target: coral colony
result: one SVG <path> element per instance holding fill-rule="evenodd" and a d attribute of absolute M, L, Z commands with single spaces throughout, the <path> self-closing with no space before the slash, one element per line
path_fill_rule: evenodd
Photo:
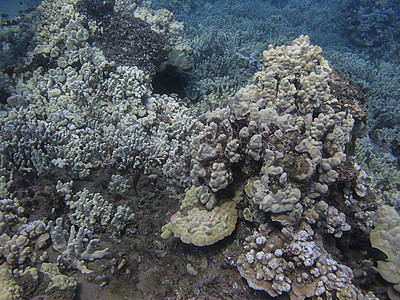
<path fill-rule="evenodd" d="M 339 73 L 324 58 L 321 47 L 312 44 L 307 35 L 302 35 L 286 46 L 269 46 L 262 54 L 262 67 L 252 76 L 252 83 L 241 87 L 226 99 L 226 104 L 206 112 L 190 106 L 176 94 L 159 94 L 154 91 L 151 81 L 163 61 L 163 70 L 188 70 L 193 62 L 188 57 L 189 46 L 183 37 L 183 24 L 174 20 L 173 14 L 165 9 L 153 10 L 147 1 L 140 5 L 124 1 L 44 1 L 38 6 L 34 22 L 35 32 L 28 53 L 13 71 L 1 72 L 2 87 L 0 164 L 0 299 L 72 299 L 88 286 L 94 284 L 100 293 L 116 293 L 118 281 L 132 288 L 133 298 L 182 299 L 213 295 L 218 298 L 288 297 L 292 299 L 380 299 L 383 285 L 392 298 L 400 292 L 399 215 L 390 203 L 399 193 L 375 188 L 374 179 L 367 172 L 365 156 L 369 142 L 359 137 L 366 126 L 367 116 L 364 94 Z M 364 255 L 371 246 L 382 253 L 379 257 Z M 218 269 L 222 276 L 208 277 Z M 125 288 L 120 290 L 121 296 L 130 294 Z M 156 282 L 160 287 L 159 295 L 153 288 Z"/>

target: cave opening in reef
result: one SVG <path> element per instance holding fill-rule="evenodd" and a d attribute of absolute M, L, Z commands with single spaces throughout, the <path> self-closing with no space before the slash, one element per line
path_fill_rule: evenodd
<path fill-rule="evenodd" d="M 182 98 L 186 97 L 186 91 L 189 84 L 188 76 L 184 73 L 179 71 L 177 67 L 171 65 L 167 65 L 166 67 L 156 73 L 153 78 L 152 83 L 153 88 L 155 93 L 161 94 L 165 94 L 170 95 L 174 93 L 178 95 L 181 99 Z"/>

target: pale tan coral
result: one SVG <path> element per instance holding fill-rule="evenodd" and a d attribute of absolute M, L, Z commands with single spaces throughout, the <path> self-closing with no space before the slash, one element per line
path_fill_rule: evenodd
<path fill-rule="evenodd" d="M 200 198 L 198 198 L 196 186 L 192 185 L 186 192 L 185 194 L 185 198 L 182 201 L 181 206 L 180 204 L 180 209 L 182 209 L 186 207 L 191 205 L 191 204 L 196 202 Z"/>
<path fill-rule="evenodd" d="M 256 83 L 264 100 L 266 106 L 274 107 L 281 113 L 292 113 L 297 110 L 302 114 L 306 114 L 311 113 L 332 99 L 327 79 L 329 78 L 327 63 L 322 56 L 322 49 L 318 46 L 311 45 L 308 36 L 301 36 L 293 41 L 293 45 L 289 46 L 283 46 L 274 48 L 271 44 L 267 50 L 263 52 L 264 66 L 264 70 L 255 74 L 253 79 Z M 297 80 L 298 85 L 293 84 Z M 277 81 L 279 81 L 279 88 L 277 82 Z"/>
<path fill-rule="evenodd" d="M 226 150 L 226 154 L 228 158 L 231 163 L 235 163 L 239 161 L 240 160 L 240 156 L 237 152 L 239 145 L 239 141 L 236 139 L 232 139 L 227 145 Z"/>
<path fill-rule="evenodd" d="M 314 224 L 320 217 L 324 215 L 324 214 L 327 210 L 329 206 L 326 202 L 321 200 L 322 201 L 317 202 L 312 208 L 308 208 L 304 213 L 304 216 L 306 220 L 309 224 Z"/>
<path fill-rule="evenodd" d="M 22 290 L 20 286 L 18 286 L 12 276 L 11 269 L 8 264 L 5 261 L 0 267 L 0 299 L 8 300 L 19 299 L 20 299 L 22 292 Z"/>
<path fill-rule="evenodd" d="M 400 225 L 400 216 L 394 208 L 387 205 L 383 205 L 378 210 L 374 220 L 375 228 L 371 231 L 370 236 L 371 245 L 385 253 L 388 258 L 386 261 L 378 261 L 378 271 L 385 280 L 396 285 L 393 287 L 400 292 Z"/>
<path fill-rule="evenodd" d="M 258 101 L 260 98 L 258 94 L 256 86 L 252 85 L 249 85 L 244 88 L 241 88 L 234 96 L 229 98 L 228 103 L 230 108 L 234 114 L 237 120 L 245 119 L 249 115 L 250 111 L 250 105 Z"/>
<path fill-rule="evenodd" d="M 254 197 L 254 201 L 258 204 L 260 209 L 266 212 L 279 213 L 290 211 L 295 208 L 295 204 L 299 201 L 301 197 L 301 193 L 299 189 L 293 188 L 289 185 L 286 188 L 278 190 L 275 194 L 271 193 L 266 194 L 261 198 L 260 190 L 256 193 Z"/>
<path fill-rule="evenodd" d="M 312 138 L 316 140 L 320 140 L 328 129 L 336 123 L 334 121 L 329 114 L 320 113 L 317 118 L 314 118 L 311 125 L 310 132 Z"/>
<path fill-rule="evenodd" d="M 7 233 L 9 231 L 6 218 L 4 213 L 0 210 L 0 235 L 4 234 L 2 233 Z"/>
<path fill-rule="evenodd" d="M 32 249 L 28 246 L 29 240 L 26 236 L 22 235 L 15 234 L 10 237 L 10 236 L 4 233 L 4 234 L 0 236 L 0 255 L 5 258 L 8 264 L 13 265 L 23 265 L 26 263 L 28 263 L 31 257 Z"/>
<path fill-rule="evenodd" d="M 260 134 L 256 134 L 252 136 L 249 142 L 249 148 L 248 153 L 250 157 L 256 161 L 260 160 L 260 152 L 262 148 L 262 137 Z"/>
<path fill-rule="evenodd" d="M 337 238 L 340 238 L 344 232 L 348 231 L 352 228 L 351 227 L 347 222 L 346 224 L 346 218 L 345 214 L 338 211 L 338 209 L 332 206 L 329 206 L 326 212 L 326 225 L 325 223 L 327 233 L 332 234 Z"/>
<path fill-rule="evenodd" d="M 139 18 L 151 25 L 151 30 L 157 33 L 167 35 L 170 37 L 170 41 L 171 45 L 179 43 L 182 43 L 181 37 L 184 27 L 183 23 L 174 20 L 173 13 L 165 9 L 161 9 L 155 10 L 151 8 L 151 1 L 144 1 L 141 6 L 139 6 L 135 9 L 134 14 L 135 18 Z"/>
<path fill-rule="evenodd" d="M 60 56 L 66 48 L 68 51 L 75 50 L 90 37 L 87 29 L 82 26 L 82 17 L 79 16 L 79 13 L 75 12 L 74 5 L 77 1 L 75 0 L 69 0 L 67 1 L 43 1 L 38 8 L 39 16 L 41 22 L 39 22 L 36 30 L 38 33 L 35 38 L 36 46 L 32 53 L 35 55 L 41 55 L 53 58 L 54 59 Z M 64 49 L 60 49 L 57 45 L 61 46 Z"/>
<path fill-rule="evenodd" d="M 111 219 L 111 215 L 113 208 L 112 204 L 107 201 L 103 197 L 100 193 L 90 193 L 85 187 L 85 189 L 74 194 L 71 200 L 67 202 L 71 210 L 70 216 L 72 223 L 81 227 L 89 227 L 94 225 L 95 223 L 99 223 L 104 226 L 108 224 Z"/>
<path fill-rule="evenodd" d="M 204 185 L 201 185 L 195 189 L 195 191 L 197 196 L 196 200 L 198 199 L 199 202 L 205 205 L 207 209 L 211 210 L 215 206 L 217 202 L 217 198 L 214 193 L 211 192 L 210 188 Z"/>
<path fill-rule="evenodd" d="M 340 152 L 336 152 L 332 157 L 327 158 L 323 158 L 321 164 L 320 163 L 319 173 L 321 174 L 320 178 L 323 183 L 330 184 L 336 181 L 336 180 L 339 176 L 339 173 L 334 169 L 338 169 L 345 162 L 347 157 L 345 153 Z"/>
<path fill-rule="evenodd" d="M 180 238 L 184 243 L 191 244 L 198 246 L 204 246 L 213 244 L 231 234 L 235 228 L 237 217 L 236 204 L 232 201 L 228 201 L 216 207 L 210 211 L 206 209 L 195 207 L 183 212 L 178 212 L 174 219 L 169 224 L 168 229 L 174 233 L 174 236 Z"/>
<path fill-rule="evenodd" d="M 51 282 L 47 288 L 46 291 L 48 291 L 54 288 L 61 290 L 75 290 L 78 284 L 74 277 L 69 277 L 65 275 L 61 274 L 58 268 L 55 264 L 47 263 L 42 263 L 41 267 L 40 268 L 40 272 L 44 273 L 45 274 L 50 277 Z"/>
<path fill-rule="evenodd" d="M 302 140 L 295 148 L 297 152 L 302 153 L 308 153 L 313 161 L 317 164 L 321 162 L 322 156 L 321 149 L 322 151 L 322 143 L 313 139 L 310 137 L 307 138 Z"/>
<path fill-rule="evenodd" d="M 224 163 L 214 163 L 212 166 L 211 174 L 209 184 L 213 191 L 216 192 L 219 190 L 226 188 L 230 182 L 231 176 L 230 172 L 229 172 Z"/>

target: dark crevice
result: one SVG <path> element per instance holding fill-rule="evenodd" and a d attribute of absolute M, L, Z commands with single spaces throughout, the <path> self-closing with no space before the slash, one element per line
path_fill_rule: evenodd
<path fill-rule="evenodd" d="M 153 78 L 152 83 L 153 88 L 155 93 L 162 94 L 167 94 L 169 95 L 174 93 L 175 94 L 182 98 L 186 97 L 185 89 L 189 85 L 187 76 L 183 73 L 178 71 L 178 69 L 174 66 L 168 65 L 161 71 L 157 72 Z"/>

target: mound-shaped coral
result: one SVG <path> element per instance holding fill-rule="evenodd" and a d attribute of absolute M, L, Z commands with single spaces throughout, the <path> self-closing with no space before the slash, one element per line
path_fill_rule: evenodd
<path fill-rule="evenodd" d="M 271 214 L 272 219 L 284 225 L 295 224 L 301 220 L 304 210 L 313 209 L 316 201 L 326 197 L 330 186 L 338 180 L 352 181 L 351 172 L 346 173 L 346 179 L 342 169 L 346 162 L 350 170 L 355 168 L 344 152 L 350 139 L 354 123 L 349 104 L 360 105 L 355 96 L 345 105 L 338 105 L 339 100 L 334 95 L 340 95 L 340 101 L 345 103 L 345 96 L 339 92 L 331 93 L 332 71 L 324 58 L 320 47 L 311 45 L 307 36 L 300 36 L 291 46 L 271 47 L 263 53 L 264 61 L 264 69 L 254 75 L 255 85 L 249 85 L 239 90 L 234 96 L 229 98 L 228 107 L 207 113 L 207 125 L 202 133 L 195 137 L 192 147 L 192 169 L 191 174 L 201 202 L 210 210 L 217 204 L 219 197 L 226 191 L 247 184 L 246 189 L 249 203 L 260 210 Z M 335 82 L 336 91 L 340 82 Z M 348 224 L 344 231 L 350 229 Z"/>
<path fill-rule="evenodd" d="M 400 216 L 394 208 L 387 205 L 383 205 L 378 210 L 374 220 L 375 227 L 371 232 L 370 237 L 371 245 L 385 253 L 388 258 L 384 261 L 382 260 L 378 261 L 378 270 L 382 277 L 387 281 L 394 284 L 395 289 L 400 292 L 400 256 L 399 252 L 400 248 Z"/>
<path fill-rule="evenodd" d="M 243 215 L 248 222 L 261 223 L 263 233 L 257 232 L 246 238 L 244 245 L 245 253 L 240 256 L 237 262 L 239 271 L 252 288 L 266 291 L 273 297 L 286 293 L 293 299 L 303 299 L 307 297 L 329 297 L 334 294 L 340 299 L 375 299 L 372 293 L 365 294 L 352 283 L 353 271 L 348 267 L 334 260 L 324 248 L 321 236 L 327 233 L 338 239 L 352 229 L 346 218 L 353 213 L 348 207 L 343 211 L 345 197 L 332 196 L 345 183 L 350 186 L 357 181 L 359 170 L 346 154 L 346 146 L 351 140 L 351 134 L 355 123 L 361 124 L 365 119 L 365 112 L 355 92 L 347 94 L 349 84 L 333 72 L 324 58 L 320 47 L 311 45 L 307 36 L 300 36 L 291 46 L 271 47 L 263 53 L 264 69 L 254 75 L 255 85 L 248 85 L 229 98 L 227 107 L 206 113 L 207 125 L 194 139 L 191 145 L 192 165 L 191 175 L 198 199 L 195 204 L 180 211 L 174 215 L 168 228 L 184 242 L 196 245 L 211 244 L 219 239 L 205 241 L 205 237 L 215 234 L 203 223 L 227 205 L 226 198 L 244 190 Z M 200 241 L 193 241 L 193 233 L 202 236 Z M 274 222 L 279 223 L 278 230 Z"/>
<path fill-rule="evenodd" d="M 169 224 L 168 229 L 174 233 L 174 236 L 180 238 L 184 243 L 191 244 L 198 246 L 204 246 L 213 244 L 231 234 L 235 228 L 237 217 L 236 205 L 234 201 L 229 201 L 209 211 L 205 208 L 192 207 L 188 209 L 176 213 Z"/>

